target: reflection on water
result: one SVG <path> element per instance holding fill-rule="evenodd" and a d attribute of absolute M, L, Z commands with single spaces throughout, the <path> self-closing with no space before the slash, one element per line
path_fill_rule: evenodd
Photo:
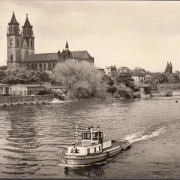
<path fill-rule="evenodd" d="M 1 121 L 0 128 L 0 177 L 14 177 L 19 178 L 23 177 L 32 178 L 82 178 L 86 177 L 95 178 L 176 178 L 180 176 L 179 168 L 178 164 L 180 160 L 179 153 L 180 144 L 178 138 L 180 135 L 180 104 L 174 102 L 177 99 L 169 98 L 162 99 L 132 100 L 92 101 L 72 102 L 57 104 L 35 105 L 6 107 L 0 109 L 0 117 Z M 60 166 L 62 163 L 62 153 L 64 149 L 63 143 L 73 142 L 74 138 L 75 125 L 77 125 L 82 128 L 93 125 L 94 126 L 99 125 L 104 132 L 105 138 L 112 139 L 119 139 L 124 138 L 128 139 L 133 143 L 131 149 L 116 156 L 110 159 L 105 163 L 86 167 L 76 167 L 76 168 Z"/>
<path fill-rule="evenodd" d="M 21 109 L 17 108 L 16 107 L 16 111 L 10 111 L 8 118 L 9 118 L 10 123 L 11 127 L 8 131 L 6 139 L 7 141 L 6 147 L 2 148 L 6 153 L 2 156 L 7 160 L 7 164 L 6 164 L 3 172 L 2 173 L 9 175 L 21 175 L 25 176 L 29 175 L 33 175 L 38 168 L 38 163 L 36 163 L 37 159 L 34 150 L 38 147 L 39 143 L 37 141 L 37 134 L 35 129 L 34 120 L 35 119 L 31 119 L 31 116 L 27 116 L 26 118 L 23 118 L 23 115 L 17 117 L 16 113 L 18 114 L 22 114 L 22 113 Z M 33 114 L 33 110 L 32 108 L 28 108 L 28 114 L 31 115 Z"/>
<path fill-rule="evenodd" d="M 64 170 L 65 175 L 67 175 L 67 177 L 71 177 L 71 178 L 75 177 L 76 178 L 80 177 L 85 178 L 83 177 L 96 178 L 105 178 L 105 173 L 102 167 L 104 165 L 97 165 L 93 166 L 81 167 L 77 168 L 79 167 L 73 168 L 65 167 Z"/>

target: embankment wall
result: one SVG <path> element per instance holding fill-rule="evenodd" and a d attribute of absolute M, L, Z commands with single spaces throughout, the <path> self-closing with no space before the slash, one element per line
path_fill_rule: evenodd
<path fill-rule="evenodd" d="M 0 96 L 0 105 L 4 105 L 17 104 L 21 104 L 28 103 L 26 104 L 33 103 L 37 103 L 48 102 L 53 101 L 51 100 L 55 97 L 52 95 L 44 95 L 42 96 Z"/>

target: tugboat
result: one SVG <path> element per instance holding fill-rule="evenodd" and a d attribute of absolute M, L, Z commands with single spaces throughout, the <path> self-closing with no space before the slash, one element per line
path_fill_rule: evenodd
<path fill-rule="evenodd" d="M 103 161 L 107 160 L 108 158 L 113 156 L 119 153 L 124 150 L 128 149 L 131 145 L 129 141 L 125 140 L 108 140 L 104 141 L 103 134 L 104 133 L 100 131 L 99 126 L 97 127 L 89 127 L 87 131 L 83 131 L 81 136 L 82 140 L 79 142 L 77 142 L 77 138 L 78 134 L 77 129 L 77 125 L 76 127 L 76 132 L 75 136 L 76 138 L 76 142 L 72 145 L 69 146 L 66 150 L 64 154 L 64 163 L 68 165 L 89 165 Z"/>

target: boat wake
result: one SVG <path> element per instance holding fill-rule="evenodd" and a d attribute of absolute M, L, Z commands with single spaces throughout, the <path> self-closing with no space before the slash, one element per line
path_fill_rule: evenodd
<path fill-rule="evenodd" d="M 125 139 L 131 142 L 132 143 L 142 141 L 156 137 L 157 137 L 166 132 L 168 128 L 172 127 L 177 126 L 177 123 L 167 126 L 156 129 L 156 130 L 149 133 L 147 132 L 145 132 L 145 130 L 140 132 L 134 133 L 130 135 L 125 136 L 124 140 Z"/>

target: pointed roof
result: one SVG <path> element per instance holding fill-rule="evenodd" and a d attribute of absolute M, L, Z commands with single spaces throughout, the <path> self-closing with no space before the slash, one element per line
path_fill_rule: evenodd
<path fill-rule="evenodd" d="M 171 61 L 169 65 L 172 67 L 172 64 Z"/>
<path fill-rule="evenodd" d="M 28 14 L 26 14 L 26 20 L 23 27 L 25 28 L 29 27 L 28 28 L 30 27 L 31 29 L 32 27 L 30 23 L 28 18 Z"/>
<path fill-rule="evenodd" d="M 9 24 L 14 24 L 19 25 L 19 24 L 16 19 L 14 12 L 13 10 L 13 14 L 11 20 Z"/>
<path fill-rule="evenodd" d="M 69 46 L 67 41 L 66 40 L 66 44 L 65 48 L 68 49 L 69 49 Z"/>

